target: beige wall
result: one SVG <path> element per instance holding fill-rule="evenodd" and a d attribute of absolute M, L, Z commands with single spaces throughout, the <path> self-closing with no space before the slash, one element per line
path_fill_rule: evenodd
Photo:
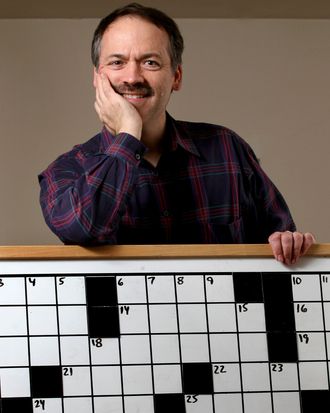
<path fill-rule="evenodd" d="M 330 66 L 330 20 L 219 20 L 177 19 L 186 40 L 186 51 L 184 57 L 184 88 L 174 95 L 169 110 L 177 118 L 219 123 L 234 129 L 252 145 L 263 166 L 287 199 L 299 228 L 313 231 L 320 242 L 330 242 L 330 227 L 328 215 L 330 210 L 329 166 L 330 96 L 329 80 Z M 97 133 L 100 127 L 93 108 L 92 70 L 89 58 L 90 39 L 97 21 L 93 19 L 79 20 L 54 19 L 50 20 L 0 20 L 0 137 L 1 141 L 0 162 L 0 244 L 49 244 L 58 242 L 45 225 L 39 208 L 37 174 L 49 164 L 56 156 Z"/>

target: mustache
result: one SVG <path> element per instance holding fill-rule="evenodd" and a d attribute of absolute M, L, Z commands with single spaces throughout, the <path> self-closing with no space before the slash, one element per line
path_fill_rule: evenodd
<path fill-rule="evenodd" d="M 115 92 L 119 94 L 132 93 L 141 94 L 144 96 L 151 96 L 155 95 L 153 90 L 148 83 L 144 82 L 145 83 L 139 82 L 139 83 L 131 84 L 126 83 L 119 85 L 117 85 L 111 84 Z"/>

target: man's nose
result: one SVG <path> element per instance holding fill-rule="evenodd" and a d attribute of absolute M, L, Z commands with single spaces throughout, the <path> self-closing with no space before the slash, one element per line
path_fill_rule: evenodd
<path fill-rule="evenodd" d="M 122 80 L 126 83 L 131 84 L 142 83 L 144 80 L 141 68 L 138 62 L 129 62 L 126 66 L 124 71 Z"/>

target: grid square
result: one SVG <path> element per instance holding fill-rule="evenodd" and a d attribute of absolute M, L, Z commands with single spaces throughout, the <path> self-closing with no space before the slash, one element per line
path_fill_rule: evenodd
<path fill-rule="evenodd" d="M 120 322 L 120 330 L 121 334 L 138 333 L 149 333 L 148 317 L 147 306 L 145 305 L 130 305 L 125 308 L 120 306 L 119 318 Z"/>
<path fill-rule="evenodd" d="M 122 368 L 123 380 L 124 394 L 128 395 L 147 394 L 152 394 L 152 385 L 151 366 L 123 366 Z"/>
<path fill-rule="evenodd" d="M 180 332 L 189 333 L 206 332 L 207 330 L 205 304 L 179 304 L 178 307 L 179 324 L 179 328 Z"/>
<path fill-rule="evenodd" d="M 299 362 L 299 372 L 300 384 L 301 390 L 321 390 L 328 389 L 327 370 L 327 362 Z"/>
<path fill-rule="evenodd" d="M 294 301 L 321 301 L 320 283 L 319 274 L 298 274 L 296 273 L 292 275 L 292 287 L 293 297 Z"/>
<path fill-rule="evenodd" d="M 61 354 L 61 363 L 64 365 L 89 365 L 90 362 L 89 357 L 89 344 L 87 336 L 74 336 L 72 337 L 69 336 L 60 338 Z"/>
<path fill-rule="evenodd" d="M 145 364 L 150 363 L 150 344 L 148 335 L 122 335 L 120 339 L 121 353 L 122 360 L 122 364 Z"/>
<path fill-rule="evenodd" d="M 29 305 L 38 304 L 56 304 L 55 287 L 55 277 L 30 277 L 26 279 L 27 295 L 27 302 Z"/>
<path fill-rule="evenodd" d="M 273 397 L 274 413 L 301 413 L 300 404 L 300 400 L 299 393 L 297 392 L 285 392 L 283 393 L 273 393 Z"/>
<path fill-rule="evenodd" d="M 317 409 L 318 413 L 328 413 L 330 410 L 330 394 L 328 389 L 324 390 L 304 390 L 300 392 L 300 397 L 303 413 L 314 413 L 317 405 Z"/>
<path fill-rule="evenodd" d="M 1 398 L 20 397 L 30 397 L 30 387 L 29 368 L 0 368 L 1 386 Z"/>
<path fill-rule="evenodd" d="M 60 276 L 56 278 L 57 292 L 57 301 L 59 305 L 64 304 L 86 304 L 85 278 L 82 276 Z"/>
<path fill-rule="evenodd" d="M 30 337 L 30 347 L 31 365 L 34 366 L 39 365 L 37 366 L 52 365 L 59 365 L 59 348 L 58 337 Z"/>
<path fill-rule="evenodd" d="M 273 390 L 277 391 L 294 390 L 299 390 L 298 376 L 297 363 L 273 363 L 270 365 L 271 369 L 271 376 L 272 386 Z"/>
<path fill-rule="evenodd" d="M 63 396 L 82 396 L 91 395 L 91 386 L 90 371 L 90 367 L 63 367 L 62 372 L 63 370 Z"/>
<path fill-rule="evenodd" d="M 268 361 L 267 340 L 266 333 L 243 333 L 239 335 L 239 341 L 241 360 L 244 361 Z"/>
<path fill-rule="evenodd" d="M 330 302 L 324 302 L 323 305 L 324 310 L 325 328 L 326 330 L 330 330 Z"/>
<path fill-rule="evenodd" d="M 204 291 L 204 283 L 203 276 L 199 275 L 187 275 L 181 276 L 175 276 L 177 296 L 177 302 L 181 303 L 186 302 L 205 302 Z"/>
<path fill-rule="evenodd" d="M 121 396 L 116 396 L 112 397 L 94 397 L 94 413 L 123 413 L 123 401 Z"/>
<path fill-rule="evenodd" d="M 65 398 L 64 401 L 64 409 L 65 413 L 78 413 L 76 412 L 83 413 L 92 413 L 93 411 L 92 406 L 92 402 L 91 398 L 87 397 L 83 398 Z"/>
<path fill-rule="evenodd" d="M 60 398 L 46 398 L 42 399 L 33 399 L 33 404 L 34 408 L 33 409 L 34 413 L 37 413 L 41 411 L 44 411 L 48 413 L 58 413 L 62 411 L 62 399 Z"/>
<path fill-rule="evenodd" d="M 232 303 L 235 302 L 234 296 L 233 281 L 232 275 L 214 275 L 210 276 L 206 275 L 206 294 L 208 302 L 228 302 Z"/>
<path fill-rule="evenodd" d="M 117 283 L 118 303 L 122 304 L 147 303 L 146 296 L 146 284 L 144 276 L 139 276 L 133 275 L 135 276 L 120 276 L 116 277 Z"/>
<path fill-rule="evenodd" d="M 213 365 L 213 370 L 214 392 L 237 392 L 241 391 L 241 384 L 239 364 L 235 364 L 229 363 L 231 364 L 219 364 Z"/>
<path fill-rule="evenodd" d="M 134 413 L 138 412 L 149 413 L 154 413 L 154 409 L 153 398 L 152 396 L 128 396 L 124 397 L 125 413 Z"/>
<path fill-rule="evenodd" d="M 215 363 L 224 362 L 236 362 L 239 360 L 238 347 L 237 334 L 210 334 L 211 361 Z"/>
<path fill-rule="evenodd" d="M 0 337 L 0 364 L 2 367 L 13 366 L 27 366 L 29 362 L 28 359 L 28 354 L 27 337 L 10 337 L 6 338 Z"/>
<path fill-rule="evenodd" d="M 121 377 L 120 366 L 92 366 L 93 386 L 93 394 L 97 396 L 98 395 L 102 396 L 119 395 L 122 393 L 121 381 Z"/>
<path fill-rule="evenodd" d="M 151 338 L 153 363 L 179 363 L 180 361 L 179 345 L 178 336 L 174 335 L 152 335 Z"/>
<path fill-rule="evenodd" d="M 174 276 L 165 276 L 157 275 L 155 276 L 147 276 L 148 295 L 148 299 L 149 303 L 173 303 L 177 300 L 175 299 Z"/>
<path fill-rule="evenodd" d="M 324 301 L 330 301 L 330 283 L 329 274 L 323 274 L 325 275 L 321 275 L 321 280 L 322 296 Z"/>
<path fill-rule="evenodd" d="M 0 321 L 1 319 L 0 328 L 0 336 L 16 336 L 27 335 L 26 309 L 24 306 L 10 307 L 3 306 L 5 307 L 0 307 Z"/>
<path fill-rule="evenodd" d="M 254 392 L 263 391 L 269 391 L 270 387 L 269 370 L 268 363 L 242 363 L 241 366 L 242 375 L 243 391 L 247 392 L 250 391 Z"/>
<path fill-rule="evenodd" d="M 59 306 L 58 310 L 60 333 L 62 335 L 87 334 L 87 323 L 86 306 Z"/>
<path fill-rule="evenodd" d="M 267 393 L 246 393 L 243 395 L 244 399 L 244 413 L 254 413 L 258 412 L 267 413 L 272 413 L 272 410 L 271 395 Z"/>
<path fill-rule="evenodd" d="M 119 355 L 119 342 L 118 338 L 101 338 L 97 339 L 90 339 L 91 357 L 92 363 L 93 365 L 104 364 L 119 364 L 120 360 Z"/>
<path fill-rule="evenodd" d="M 105 306 L 109 307 L 118 305 L 117 293 L 117 289 L 116 278 L 113 276 L 100 274 L 96 275 L 91 276 L 86 276 L 85 280 L 86 296 L 87 307 L 94 306 L 98 307 Z"/>
<path fill-rule="evenodd" d="M 233 332 L 237 331 L 236 316 L 235 304 L 208 304 L 207 306 L 209 327 L 209 332 Z"/>
<path fill-rule="evenodd" d="M 212 396 L 208 395 L 198 394 L 200 395 L 186 395 L 185 398 L 186 409 L 186 413 L 201 413 L 199 412 L 208 413 L 213 413 L 213 403 Z"/>
<path fill-rule="evenodd" d="M 212 394 L 214 390 L 213 381 L 213 376 L 212 365 L 209 363 L 184 363 L 182 366 L 182 376 L 183 394 L 189 395 Z"/>
<path fill-rule="evenodd" d="M 58 366 L 31 366 L 30 369 L 30 376 L 32 397 L 41 399 L 48 398 L 61 398 L 63 395 L 63 374 L 65 370 Z"/>
<path fill-rule="evenodd" d="M 170 394 L 154 394 L 154 413 L 167 413 L 171 412 L 180 413 L 186 413 L 185 404 L 185 399 L 183 394 L 174 393 Z"/>
<path fill-rule="evenodd" d="M 1 412 L 4 413 L 13 413 L 20 412 L 29 413 L 33 413 L 33 406 L 31 398 L 27 397 L 22 397 L 18 398 L 2 398 L 1 403 Z"/>
<path fill-rule="evenodd" d="M 1 282 L 2 286 L 0 289 L 0 301 L 1 305 L 24 305 L 26 301 L 25 294 L 25 283 L 23 277 L 5 277 L 1 278 Z"/>
<path fill-rule="evenodd" d="M 237 304 L 238 331 L 243 332 L 247 332 L 251 331 L 255 332 L 260 331 L 265 331 L 266 329 L 265 322 L 265 318 L 264 305 L 257 303 L 248 303 L 244 304 Z M 242 311 L 239 310 L 242 308 Z"/>
<path fill-rule="evenodd" d="M 118 306 L 87 306 L 87 312 L 88 324 L 89 336 L 93 338 L 114 338 L 119 337 L 120 333 L 119 325 L 119 321 Z"/>
<path fill-rule="evenodd" d="M 181 370 L 181 365 L 153 365 L 154 379 L 155 393 L 182 393 Z"/>
<path fill-rule="evenodd" d="M 302 332 L 311 331 L 323 331 L 324 328 L 323 323 L 323 316 L 322 303 L 295 303 L 295 317 L 296 331 L 304 331 Z"/>
<path fill-rule="evenodd" d="M 181 348 L 182 362 L 186 363 L 199 362 L 208 362 L 210 358 L 209 359 L 209 354 L 208 339 L 207 334 L 186 334 L 181 336 Z"/>
<path fill-rule="evenodd" d="M 215 411 L 217 412 L 221 412 L 221 411 L 225 412 L 236 413 L 243 413 L 242 406 L 242 398 L 241 394 L 215 394 L 214 397 L 215 407 Z"/>
<path fill-rule="evenodd" d="M 242 303 L 263 302 L 262 280 L 260 272 L 233 272 L 233 278 L 235 301 L 238 303 Z"/>
<path fill-rule="evenodd" d="M 301 342 L 301 340 L 297 340 L 298 342 L 298 349 L 299 361 L 326 360 L 326 350 L 325 346 L 326 346 L 324 338 L 324 333 L 308 333 L 308 343 L 304 342 Z"/>
<path fill-rule="evenodd" d="M 58 332 L 57 321 L 57 317 L 56 306 L 28 306 L 28 314 L 29 334 L 34 335 L 56 335 Z"/>
<path fill-rule="evenodd" d="M 176 308 L 176 304 L 162 304 L 160 305 L 150 305 L 149 307 L 150 323 L 150 327 L 151 333 L 176 333 L 178 330 L 178 321 Z"/>

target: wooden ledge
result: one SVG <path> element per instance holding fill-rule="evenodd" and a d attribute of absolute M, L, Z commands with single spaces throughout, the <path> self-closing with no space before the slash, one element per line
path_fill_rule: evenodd
<path fill-rule="evenodd" d="M 55 245 L 31 246 L 0 246 L 0 260 L 18 260 L 81 259 L 131 259 L 144 258 L 148 259 L 155 258 L 187 258 L 248 257 L 273 257 L 269 244 L 205 244 L 201 245 L 197 244 L 190 244 L 188 245 L 121 245 L 90 247 Z M 315 244 L 309 249 L 308 256 L 323 257 L 330 257 L 330 244 Z"/>

